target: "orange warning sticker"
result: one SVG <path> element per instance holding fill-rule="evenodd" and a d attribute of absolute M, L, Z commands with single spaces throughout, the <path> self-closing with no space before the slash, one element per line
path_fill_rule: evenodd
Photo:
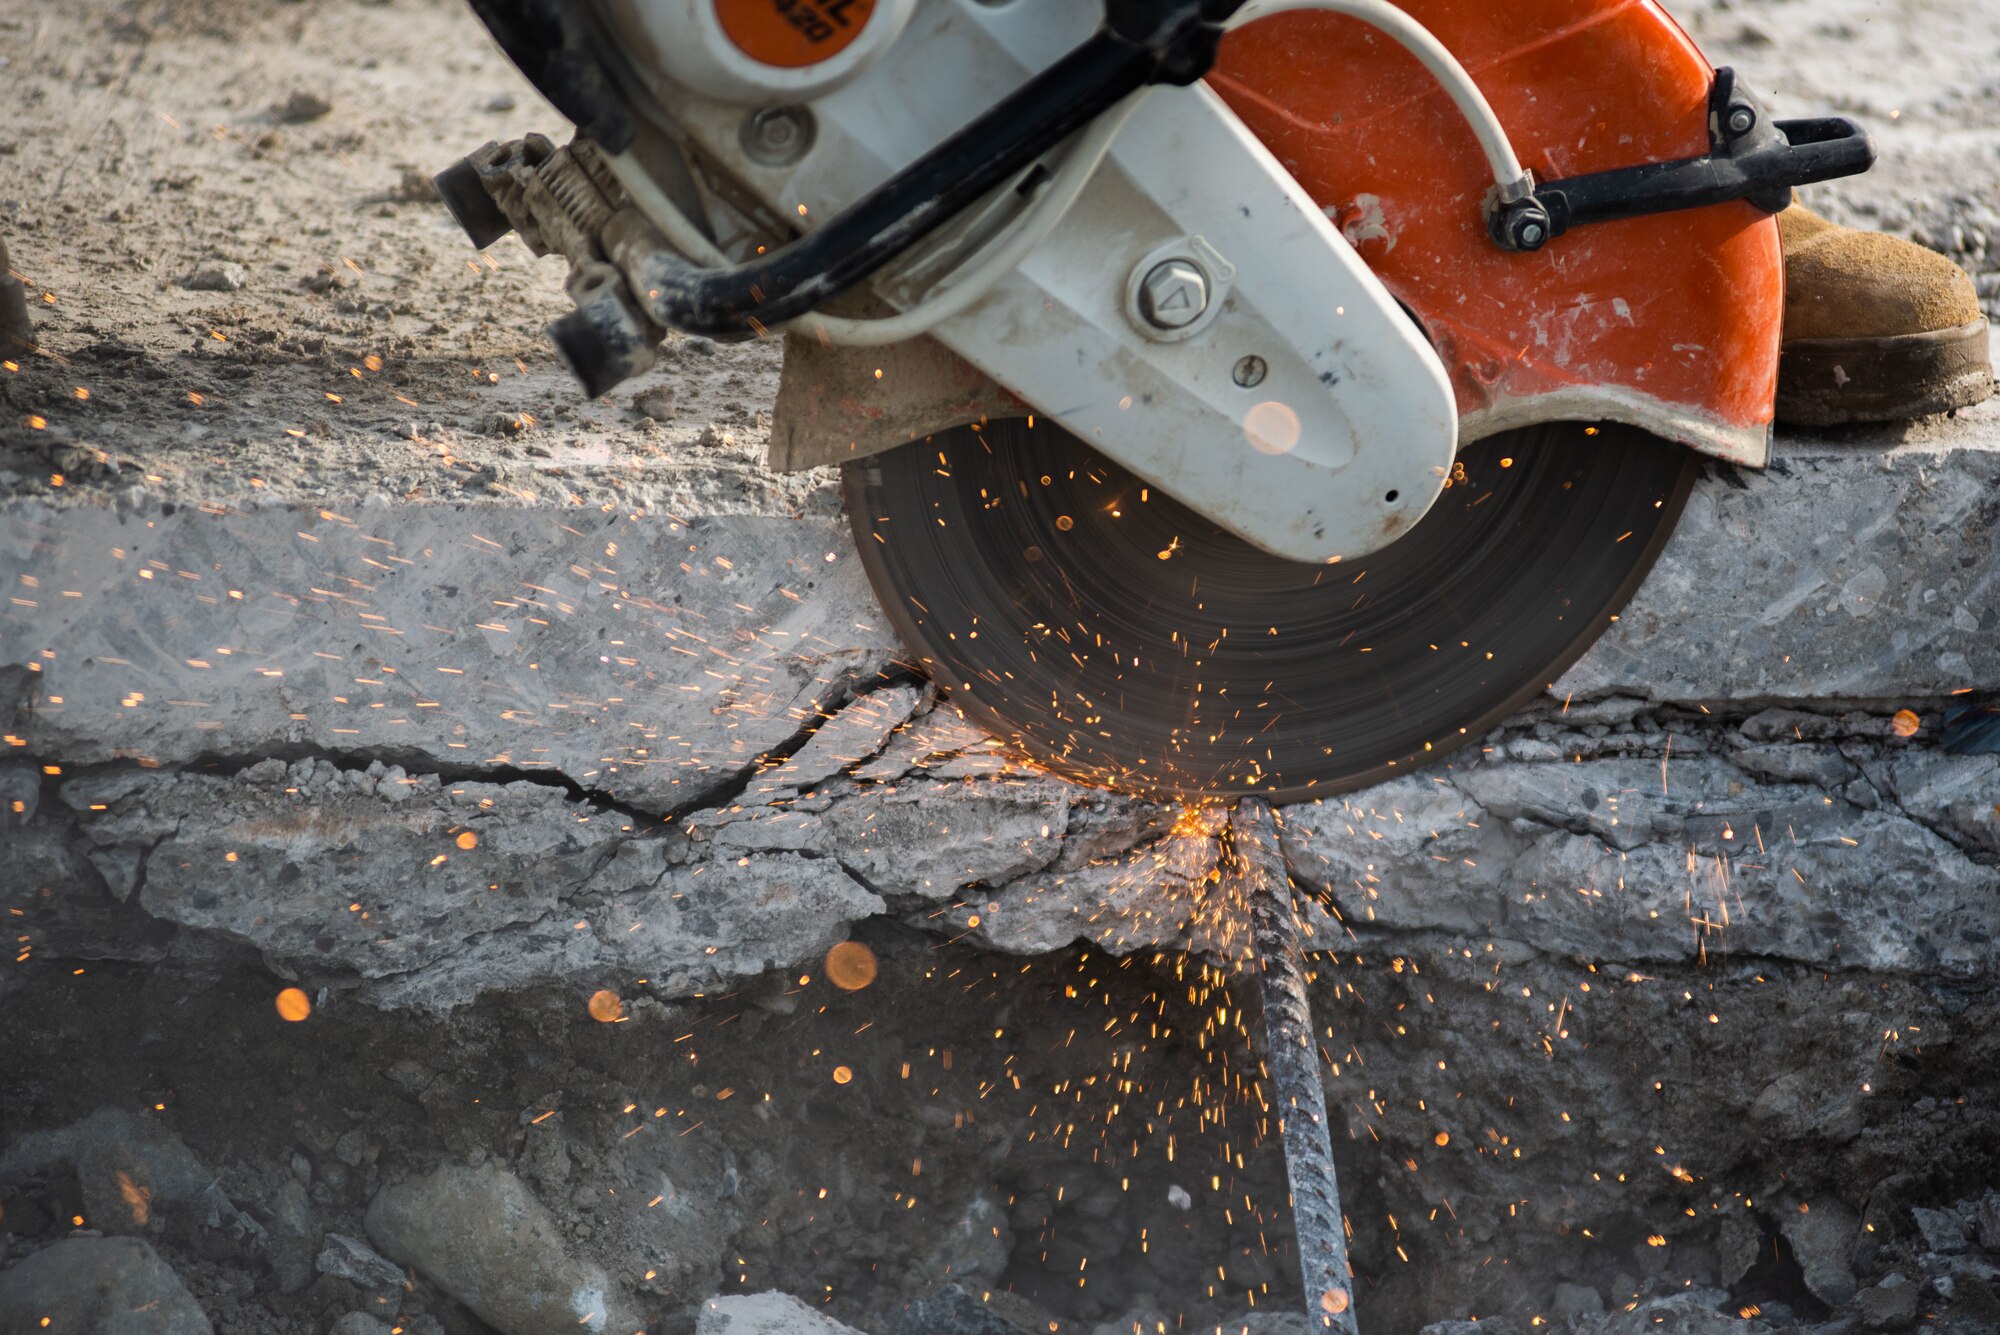
<path fill-rule="evenodd" d="M 739 49 L 758 62 L 780 68 L 801 68 L 825 62 L 847 48 L 863 31 L 875 10 L 877 0 L 715 0 L 717 17 L 724 32 Z"/>

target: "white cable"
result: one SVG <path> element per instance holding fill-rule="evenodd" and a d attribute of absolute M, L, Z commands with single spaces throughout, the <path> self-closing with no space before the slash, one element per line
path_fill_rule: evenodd
<path fill-rule="evenodd" d="M 1343 14 L 1370 24 L 1394 39 L 1419 60 L 1447 92 L 1471 126 L 1487 158 L 1505 203 L 1532 192 L 1532 183 L 1519 161 L 1506 131 L 1471 75 L 1429 30 L 1387 0 L 1250 0 L 1227 24 L 1231 29 L 1277 13 L 1301 10 L 1323 10 Z"/>
<path fill-rule="evenodd" d="M 949 285 L 905 311 L 890 317 L 858 319 L 810 313 L 783 327 L 843 346 L 882 346 L 912 339 L 970 308 L 1017 267 L 1066 215 L 1107 155 L 1115 138 L 1147 93 L 1143 88 L 1100 116 L 1075 136 L 1071 148 L 1039 194 L 977 263 L 945 280 Z M 622 185 L 673 245 L 698 264 L 709 267 L 726 267 L 733 264 L 627 155 L 610 159 Z"/>
<path fill-rule="evenodd" d="M 1140 89 L 1075 135 L 1071 148 L 1042 191 L 977 263 L 942 280 L 945 285 L 906 311 L 890 317 L 858 319 L 809 313 L 784 327 L 839 346 L 881 346 L 909 340 L 972 307 L 1025 259 L 1065 216 L 1109 152 L 1113 142 L 1148 90 Z M 1430 31 L 1387 0 L 1252 0 L 1228 22 L 1232 28 L 1281 12 L 1316 9 L 1344 14 L 1374 26 L 1409 50 L 1439 82 L 1472 127 L 1494 175 L 1503 202 L 1511 202 L 1532 193 L 1533 182 L 1518 160 L 1506 131 L 1471 75 Z M 609 159 L 626 191 L 676 248 L 701 267 L 720 268 L 734 264 L 667 196 L 638 163 L 622 153 Z"/>

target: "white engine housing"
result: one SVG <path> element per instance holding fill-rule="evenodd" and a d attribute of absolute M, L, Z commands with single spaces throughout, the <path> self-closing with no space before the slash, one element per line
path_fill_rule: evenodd
<path fill-rule="evenodd" d="M 1199 86 L 1156 89 L 1138 109 L 1070 213 L 1021 265 L 973 307 L 933 328 L 932 335 L 1095 448 L 1249 542 L 1290 560 L 1321 562 L 1357 557 L 1386 545 L 1417 522 L 1441 493 L 1457 448 L 1457 411 L 1442 363 L 1413 323 L 1312 200 L 1218 97 Z M 796 84 L 815 121 L 811 150 L 788 166 L 761 165 L 744 151 L 746 107 L 771 104 L 794 71 L 743 72 L 726 57 L 683 76 L 729 41 L 714 24 L 713 0 L 602 0 L 620 32 L 643 31 L 672 76 L 655 86 L 661 109 L 709 162 L 718 163 L 765 208 L 808 229 L 850 205 L 1081 43 L 1096 28 L 1096 7 L 1069 0 L 918 0 L 899 23 L 885 3 L 864 33 L 824 70 Z M 1135 280 L 1161 253 L 1200 255 L 1216 295 L 1196 327 L 1165 334 L 1133 316 Z M 875 293 L 900 310 L 922 301 L 952 246 L 978 247 L 948 227 L 931 245 L 876 278 Z M 1002 191 L 988 203 L 982 228 L 1019 203 Z M 1262 359 L 1262 373 L 1245 386 L 1245 358 Z"/>

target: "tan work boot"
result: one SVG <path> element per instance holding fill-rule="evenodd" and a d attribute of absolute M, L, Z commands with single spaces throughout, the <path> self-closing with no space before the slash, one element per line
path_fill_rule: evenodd
<path fill-rule="evenodd" d="M 1782 423 L 1810 426 L 1901 420 L 1963 408 L 1987 399 L 1994 391 L 1987 325 L 1970 277 L 1948 258 L 1903 239 L 1839 227 L 1796 203 L 1778 215 L 1785 264 L 1786 300 L 1775 416 Z"/>

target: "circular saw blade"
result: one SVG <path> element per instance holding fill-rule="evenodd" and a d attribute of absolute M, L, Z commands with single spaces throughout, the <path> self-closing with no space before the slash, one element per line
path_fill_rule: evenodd
<path fill-rule="evenodd" d="M 1364 559 L 1320 566 L 1291 563 L 1245 544 L 1050 423 L 1013 419 L 951 430 L 845 466 L 846 506 L 871 583 L 902 639 L 969 717 L 1040 764 L 1075 780 L 1157 797 L 1260 795 L 1276 800 L 1311 798 L 1381 781 L 1476 738 L 1558 677 L 1599 636 L 1645 576 L 1676 523 L 1695 471 L 1692 453 L 1628 427 L 1558 424 L 1513 431 L 1466 448 L 1449 487 L 1425 519 L 1393 545 Z"/>

